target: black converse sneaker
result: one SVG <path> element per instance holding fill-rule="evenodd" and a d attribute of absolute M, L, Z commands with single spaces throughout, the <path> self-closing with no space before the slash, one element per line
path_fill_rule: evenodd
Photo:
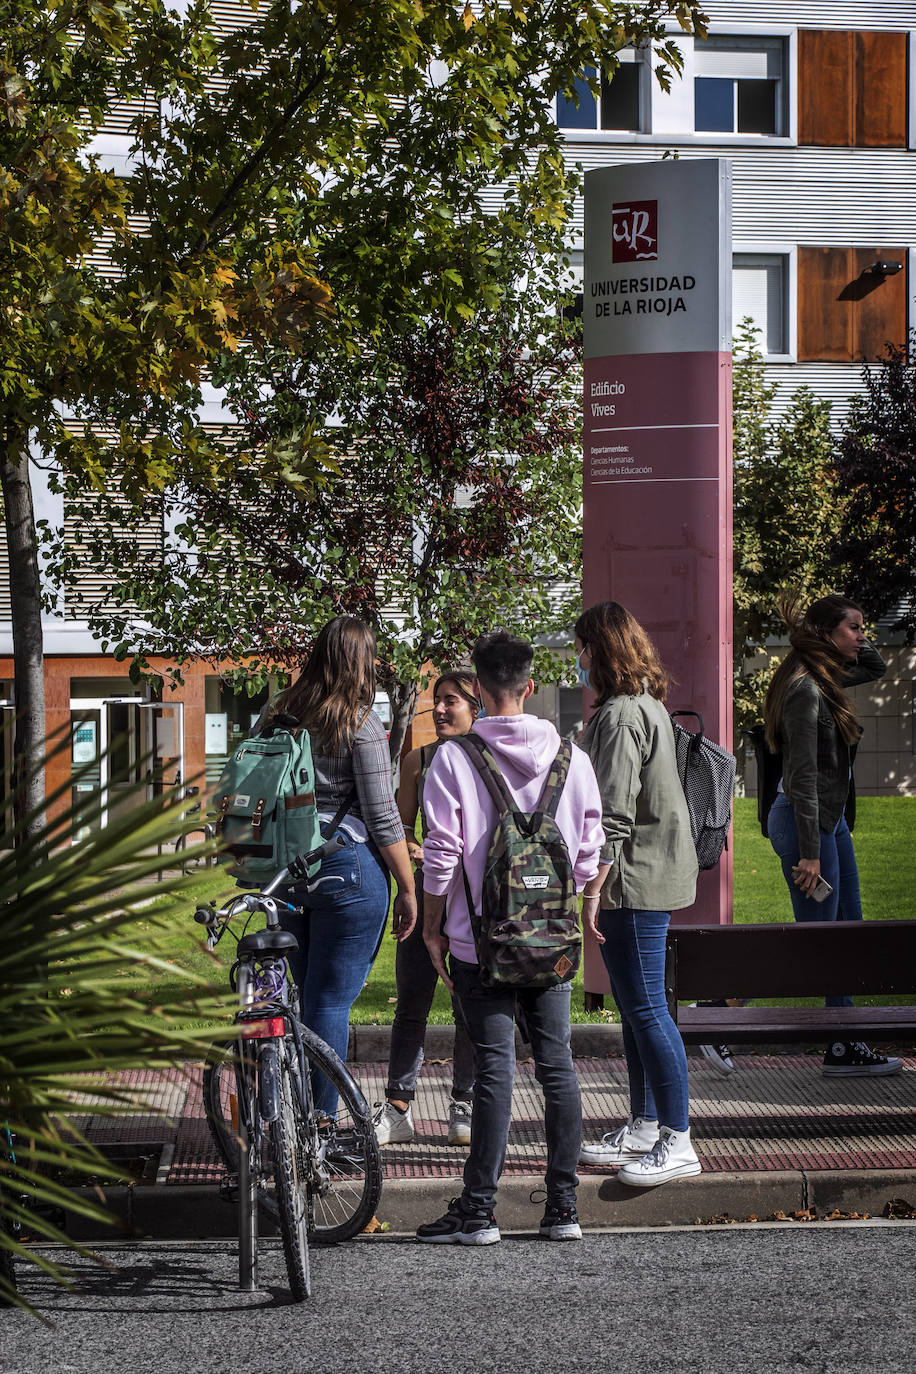
<path fill-rule="evenodd" d="M 873 1051 L 863 1042 L 835 1042 L 829 1046 L 825 1054 L 822 1071 L 825 1076 L 836 1077 L 859 1076 L 884 1076 L 896 1074 L 902 1071 L 902 1063 L 899 1058 L 884 1056 Z"/>
<path fill-rule="evenodd" d="M 698 1048 L 701 1054 L 721 1076 L 725 1077 L 730 1075 L 735 1071 L 735 1067 L 730 1046 L 723 1044 L 700 1044 Z"/>
<path fill-rule="evenodd" d="M 429 1243 L 450 1243 L 466 1245 L 487 1245 L 501 1241 L 501 1237 L 492 1211 L 474 1213 L 467 1210 L 461 1197 L 450 1201 L 447 1213 L 436 1221 L 418 1226 L 416 1237 L 418 1241 Z"/>
<path fill-rule="evenodd" d="M 727 1044 L 702 1044 L 698 1046 L 700 1053 L 721 1076 L 726 1077 L 732 1074 L 735 1070 L 731 1049 Z M 714 1001 L 700 1001 L 690 1005 L 702 1008 L 725 1008 L 728 1004 L 724 999 Z"/>

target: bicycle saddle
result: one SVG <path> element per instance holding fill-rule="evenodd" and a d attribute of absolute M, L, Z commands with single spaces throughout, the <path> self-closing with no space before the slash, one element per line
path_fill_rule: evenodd
<path fill-rule="evenodd" d="M 237 950 L 239 956 L 269 952 L 278 954 L 298 948 L 298 941 L 292 933 L 284 929 L 264 929 L 247 934 L 239 940 Z"/>

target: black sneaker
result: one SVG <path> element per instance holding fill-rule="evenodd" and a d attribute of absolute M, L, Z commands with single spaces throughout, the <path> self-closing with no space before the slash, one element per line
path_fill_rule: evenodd
<path fill-rule="evenodd" d="M 462 1198 L 451 1199 L 446 1214 L 434 1222 L 422 1225 L 417 1229 L 416 1237 L 419 1241 L 429 1243 L 452 1243 L 466 1245 L 487 1245 L 501 1241 L 501 1237 L 492 1211 L 473 1213 L 466 1212 Z"/>
<path fill-rule="evenodd" d="M 582 1234 L 575 1206 L 564 1207 L 556 1206 L 548 1203 L 542 1220 L 539 1227 L 540 1235 L 551 1240 L 581 1240 Z"/>
<path fill-rule="evenodd" d="M 895 1057 L 887 1057 L 874 1052 L 862 1042 L 835 1042 L 828 1047 L 825 1054 L 822 1071 L 825 1076 L 835 1077 L 858 1076 L 886 1076 L 896 1074 L 902 1071 L 902 1061 Z"/>
<path fill-rule="evenodd" d="M 698 1047 L 701 1054 L 722 1077 L 730 1076 L 735 1070 L 731 1048 L 724 1044 L 700 1044 Z"/>
<path fill-rule="evenodd" d="M 730 1047 L 724 1044 L 700 1044 L 698 1048 L 700 1053 L 721 1076 L 726 1077 L 734 1072 L 735 1068 Z M 725 1008 L 728 1004 L 724 998 L 716 1001 L 699 1001 L 689 1005 L 700 1008 Z"/>

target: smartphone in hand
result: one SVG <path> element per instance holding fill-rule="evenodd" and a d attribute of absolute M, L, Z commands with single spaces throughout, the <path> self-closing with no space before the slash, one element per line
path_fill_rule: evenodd
<path fill-rule="evenodd" d="M 822 902 L 833 892 L 833 888 L 823 877 L 819 875 L 815 886 L 812 892 L 805 894 L 818 903 Z M 800 871 L 797 865 L 791 869 L 793 878 L 796 878 Z"/>

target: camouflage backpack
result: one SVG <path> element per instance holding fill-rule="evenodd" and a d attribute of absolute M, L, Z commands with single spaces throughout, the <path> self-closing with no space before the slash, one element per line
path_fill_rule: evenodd
<path fill-rule="evenodd" d="M 482 778 L 498 814 L 486 857 L 480 913 L 475 911 L 466 874 L 464 881 L 481 978 L 484 987 L 545 988 L 569 981 L 577 970 L 581 951 L 578 904 L 573 864 L 555 817 L 572 756 L 572 745 L 564 739 L 549 771 L 538 806 L 532 813 L 520 812 L 492 755 L 480 737 L 472 733 L 447 742 L 462 748 Z"/>

